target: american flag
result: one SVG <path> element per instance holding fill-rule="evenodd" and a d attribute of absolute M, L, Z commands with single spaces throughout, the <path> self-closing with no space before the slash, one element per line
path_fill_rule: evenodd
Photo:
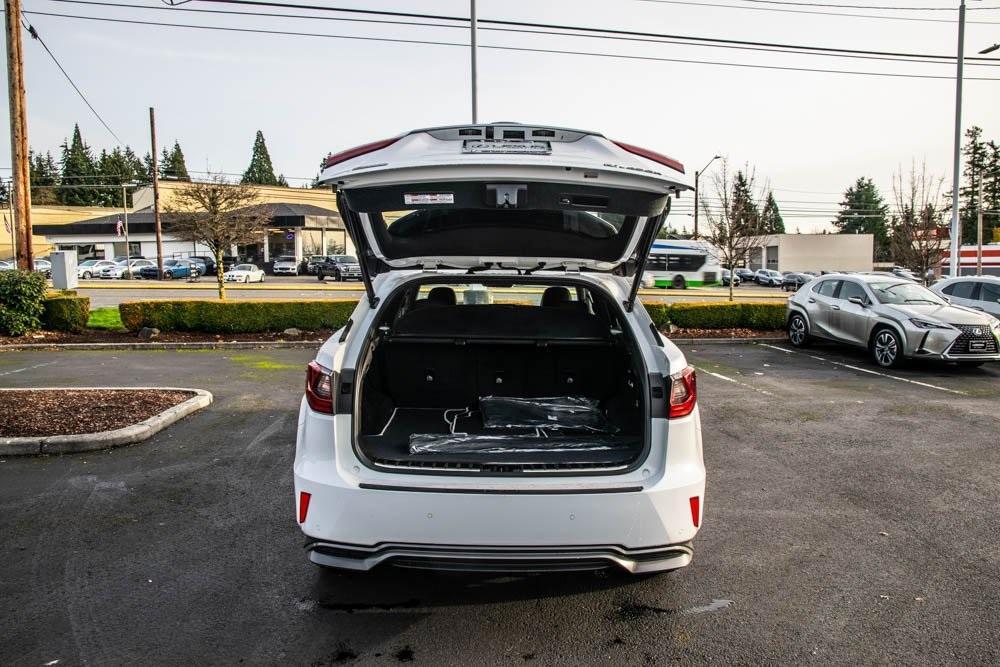
<path fill-rule="evenodd" d="M 6 232 L 6 233 L 11 234 L 12 232 L 12 228 L 10 223 L 5 213 L 4 218 L 4 225 Z"/>
<path fill-rule="evenodd" d="M 116 227 L 116 235 L 120 237 L 123 235 L 124 228 L 122 220 L 120 215 L 117 220 Z"/>

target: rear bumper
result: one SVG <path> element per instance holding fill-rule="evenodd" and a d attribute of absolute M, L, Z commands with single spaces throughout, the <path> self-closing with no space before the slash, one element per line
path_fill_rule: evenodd
<path fill-rule="evenodd" d="M 617 566 L 636 573 L 679 568 L 691 561 L 690 542 L 698 532 L 705 506 L 705 472 L 698 412 L 673 420 L 652 420 L 654 448 L 640 468 L 622 475 L 542 477 L 454 476 L 377 471 L 366 467 L 356 456 L 351 444 L 352 416 L 315 414 L 304 401 L 300 413 L 293 479 L 297 504 L 308 493 L 308 507 L 300 527 L 308 539 L 312 561 L 339 568 L 368 569 L 384 562 L 410 566 L 455 569 L 574 569 Z"/>
<path fill-rule="evenodd" d="M 612 545 L 602 545 L 582 547 L 462 547 L 443 545 L 405 544 L 384 544 L 373 547 L 310 540 L 306 546 L 311 561 L 322 566 L 361 571 L 368 571 L 382 564 L 421 569 L 481 572 L 526 572 L 591 570 L 616 567 L 633 574 L 671 570 L 686 566 L 692 561 L 693 553 L 690 542 L 646 549 L 629 549 Z"/>

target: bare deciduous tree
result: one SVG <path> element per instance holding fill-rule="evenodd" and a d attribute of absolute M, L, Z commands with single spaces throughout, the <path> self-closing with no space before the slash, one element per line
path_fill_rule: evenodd
<path fill-rule="evenodd" d="M 703 238 L 712 245 L 719 264 L 730 271 L 729 300 L 733 300 L 733 272 L 736 267 L 747 262 L 752 251 L 766 244 L 765 230 L 768 222 L 762 210 L 761 202 L 766 198 L 766 188 L 757 189 L 755 169 L 748 165 L 734 174 L 729 169 L 728 160 L 723 160 L 713 179 L 715 197 L 718 203 L 710 207 L 706 198 L 702 198 L 703 213 L 708 222 L 708 231 Z"/>
<path fill-rule="evenodd" d="M 271 215 L 271 207 L 259 202 L 257 191 L 252 185 L 232 183 L 218 175 L 211 175 L 207 182 L 193 182 L 175 191 L 173 200 L 165 209 L 170 218 L 166 226 L 172 234 L 181 238 L 203 244 L 210 248 L 215 258 L 219 298 L 225 299 L 223 256 L 232 246 L 258 242 L 264 237 Z"/>
<path fill-rule="evenodd" d="M 891 247 L 896 263 L 919 272 L 921 279 L 926 280 L 928 270 L 938 266 L 944 256 L 947 225 L 943 218 L 943 209 L 936 204 L 940 198 L 943 177 L 935 177 L 928 173 L 926 163 L 921 163 L 918 171 L 916 163 L 912 163 L 910 171 L 904 182 L 902 170 L 893 176 L 894 211 L 892 221 Z"/>

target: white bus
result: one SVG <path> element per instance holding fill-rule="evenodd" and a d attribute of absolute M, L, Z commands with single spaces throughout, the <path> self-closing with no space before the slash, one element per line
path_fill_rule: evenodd
<path fill-rule="evenodd" d="M 643 285 L 647 287 L 671 287 L 681 289 L 692 286 L 714 285 L 720 282 L 722 268 L 719 264 L 713 247 L 704 241 L 690 240 L 674 240 L 664 239 L 655 241 L 645 267 Z"/>

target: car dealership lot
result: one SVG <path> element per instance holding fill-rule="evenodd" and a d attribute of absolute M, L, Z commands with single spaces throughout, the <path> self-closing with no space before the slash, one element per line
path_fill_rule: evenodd
<path fill-rule="evenodd" d="M 5 386 L 92 385 L 102 376 L 124 385 L 164 384 L 210 389 L 215 404 L 137 446 L 85 455 L 4 460 L 0 467 L 0 552 L 5 566 L 0 582 L 0 660 L 6 664 L 160 662 L 325 664 L 338 661 L 508 664 L 536 660 L 540 663 L 706 661 L 942 662 L 995 663 L 1000 659 L 1000 632 L 994 617 L 1000 602 L 1000 522 L 995 511 L 1000 493 L 1000 365 L 962 371 L 946 366 L 914 365 L 882 373 L 859 351 L 825 345 L 795 352 L 788 346 L 703 344 L 683 347 L 699 374 L 708 479 L 704 527 L 696 539 L 694 564 L 675 574 L 634 580 L 620 575 L 466 576 L 387 570 L 366 577 L 324 576 L 307 561 L 294 520 L 290 470 L 297 409 L 309 350 L 178 352 L 24 352 L 0 354 L 0 381 Z"/>

